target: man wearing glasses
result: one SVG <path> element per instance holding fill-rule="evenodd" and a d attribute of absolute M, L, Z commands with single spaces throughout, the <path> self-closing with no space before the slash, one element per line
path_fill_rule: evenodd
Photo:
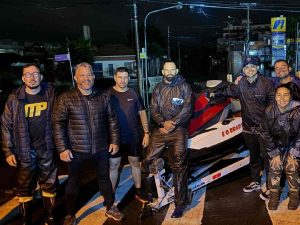
<path fill-rule="evenodd" d="M 163 66 L 162 75 L 163 73 L 163 78 L 162 82 L 157 84 L 154 88 L 150 107 L 152 117 L 157 126 L 153 131 L 147 152 L 147 156 L 143 162 L 143 173 L 149 172 L 150 166 L 159 156 L 163 154 L 163 150 L 167 147 L 170 165 L 173 175 L 173 179 L 175 199 L 175 209 L 171 217 L 174 218 L 179 218 L 183 216 L 184 210 L 187 204 L 188 186 L 187 166 L 188 166 L 188 153 L 186 148 L 188 137 L 188 131 L 187 129 L 189 120 L 192 114 L 192 90 L 190 86 L 183 77 L 178 74 L 178 69 L 173 61 L 166 61 Z"/>
<path fill-rule="evenodd" d="M 19 88 L 13 91 L 8 98 L 4 110 L 2 117 L 2 148 L 5 154 L 6 160 L 9 165 L 17 168 L 17 178 L 18 186 L 17 193 L 20 206 L 20 211 L 22 215 L 23 225 L 31 224 L 31 208 L 34 191 L 38 180 L 42 191 L 45 210 L 45 224 L 54 224 L 53 211 L 55 203 L 56 187 L 55 188 L 57 169 L 53 156 L 54 150 L 51 122 L 51 115 L 55 98 L 55 91 L 53 86 L 47 83 L 41 83 L 43 78 L 37 65 L 33 64 L 28 64 L 23 67 L 23 73 L 22 80 L 24 84 Z"/>

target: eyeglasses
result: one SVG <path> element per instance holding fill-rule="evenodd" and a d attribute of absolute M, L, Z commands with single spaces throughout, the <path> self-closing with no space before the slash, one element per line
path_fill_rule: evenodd
<path fill-rule="evenodd" d="M 38 72 L 34 72 L 32 73 L 28 72 L 22 75 L 26 78 L 32 78 L 30 77 L 39 78 L 40 77 L 40 73 Z"/>

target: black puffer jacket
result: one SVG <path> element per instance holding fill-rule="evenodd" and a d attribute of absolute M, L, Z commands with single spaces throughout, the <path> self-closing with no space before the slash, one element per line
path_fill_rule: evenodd
<path fill-rule="evenodd" d="M 155 86 L 152 96 L 151 104 L 150 108 L 152 117 L 158 126 L 161 126 L 164 121 L 171 120 L 175 122 L 177 127 L 188 127 L 188 122 L 192 114 L 192 108 L 193 104 L 192 99 L 192 90 L 189 84 L 185 80 L 184 78 L 179 75 L 177 75 L 172 82 L 168 84 L 163 81 Z"/>
<path fill-rule="evenodd" d="M 289 151 L 289 153 L 296 157 L 300 157 L 300 102 L 296 101 L 291 101 L 289 105 L 290 109 L 283 113 L 282 114 L 275 103 L 269 106 L 266 110 L 264 114 L 263 119 L 261 126 L 261 134 L 266 145 L 267 151 L 270 157 L 274 157 L 284 153 L 285 151 Z"/>
<path fill-rule="evenodd" d="M 28 123 L 25 117 L 25 112 L 24 108 L 26 95 L 25 94 L 25 84 L 23 86 L 13 91 L 9 96 L 4 109 L 2 117 L 2 148 L 4 152 L 6 157 L 12 154 L 16 155 L 18 159 L 20 159 L 24 162 L 28 162 L 31 160 L 30 151 L 30 141 L 28 129 Z M 51 123 L 51 115 L 53 108 L 53 104 L 55 100 L 55 91 L 54 87 L 50 84 L 46 83 L 41 83 L 41 90 L 45 91 L 46 99 L 48 103 L 47 112 L 47 123 L 42 125 L 46 127 L 46 143 L 48 151 L 52 151 L 54 148 Z"/>
<path fill-rule="evenodd" d="M 94 89 L 91 96 L 87 97 L 82 95 L 78 88 L 75 88 L 59 96 L 56 102 L 52 118 L 55 144 L 59 154 L 67 149 L 77 152 L 86 153 L 91 153 L 93 154 L 99 151 L 108 150 L 108 146 L 110 143 L 115 144 L 119 144 L 120 139 L 119 132 L 119 127 L 116 115 L 111 106 L 110 102 L 110 98 L 108 94 L 102 93 L 98 90 Z"/>
<path fill-rule="evenodd" d="M 257 78 L 252 84 L 247 80 L 246 76 L 242 77 L 238 85 L 233 84 L 229 86 L 226 90 L 222 91 L 216 93 L 216 95 L 224 95 L 234 97 L 238 97 L 240 101 L 241 105 L 242 123 L 244 131 L 247 131 L 255 134 L 257 129 L 260 125 L 262 120 L 262 116 L 267 106 L 274 102 L 274 89 L 272 81 L 263 76 L 258 74 Z"/>

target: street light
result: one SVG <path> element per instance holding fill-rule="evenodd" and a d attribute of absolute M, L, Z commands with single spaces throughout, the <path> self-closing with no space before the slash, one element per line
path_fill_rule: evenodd
<path fill-rule="evenodd" d="M 148 94 L 148 87 L 147 83 L 148 79 L 148 62 L 147 45 L 147 20 L 149 16 L 155 13 L 172 9 L 176 8 L 177 9 L 182 9 L 183 5 L 181 2 L 178 2 L 176 5 L 168 7 L 155 10 L 151 11 L 145 16 L 144 21 L 144 42 L 145 60 L 145 71 L 146 89 L 146 105 L 147 107 L 149 103 Z"/>

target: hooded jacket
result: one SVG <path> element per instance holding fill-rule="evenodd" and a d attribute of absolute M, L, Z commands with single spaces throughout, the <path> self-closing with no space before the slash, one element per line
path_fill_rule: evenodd
<path fill-rule="evenodd" d="M 25 117 L 25 110 L 24 108 L 26 99 L 25 88 L 25 84 L 19 88 L 13 91 L 9 96 L 4 109 L 2 116 L 2 148 L 6 157 L 15 154 L 20 161 L 27 162 L 31 161 L 30 150 L 30 139 L 29 134 L 28 123 Z M 55 99 L 55 91 L 54 86 L 48 83 L 41 83 L 41 91 L 45 92 L 46 99 L 48 107 L 47 108 L 47 122 L 42 126 L 46 126 L 46 146 L 49 151 L 54 149 L 54 145 L 53 141 L 51 121 L 51 116 Z"/>
<path fill-rule="evenodd" d="M 296 101 L 291 101 L 289 104 L 289 108 L 285 113 L 281 113 L 276 103 L 272 104 L 266 109 L 264 114 L 263 119 L 261 126 L 261 134 L 264 141 L 266 145 L 268 155 L 273 158 L 274 157 L 284 153 L 287 151 L 292 155 L 296 157 L 300 157 L 300 102 Z"/>
<path fill-rule="evenodd" d="M 107 152 L 110 143 L 119 145 L 120 140 L 119 131 L 119 127 L 116 115 L 110 104 L 110 96 L 106 93 L 101 93 L 99 90 L 93 89 L 92 94 L 88 97 L 83 95 L 77 87 L 60 95 L 56 101 L 52 119 L 55 145 L 59 153 L 60 153 L 68 149 L 75 152 L 86 153 L 90 153 L 94 154 L 100 151 L 106 150 Z"/>
<path fill-rule="evenodd" d="M 172 82 L 168 84 L 164 80 L 156 85 L 154 88 L 152 96 L 150 109 L 152 117 L 156 124 L 161 127 L 164 121 L 171 120 L 175 122 L 177 127 L 183 127 L 187 129 L 189 120 L 192 114 L 192 90 L 189 84 L 185 80 L 182 76 L 176 75 L 172 81 Z"/>

